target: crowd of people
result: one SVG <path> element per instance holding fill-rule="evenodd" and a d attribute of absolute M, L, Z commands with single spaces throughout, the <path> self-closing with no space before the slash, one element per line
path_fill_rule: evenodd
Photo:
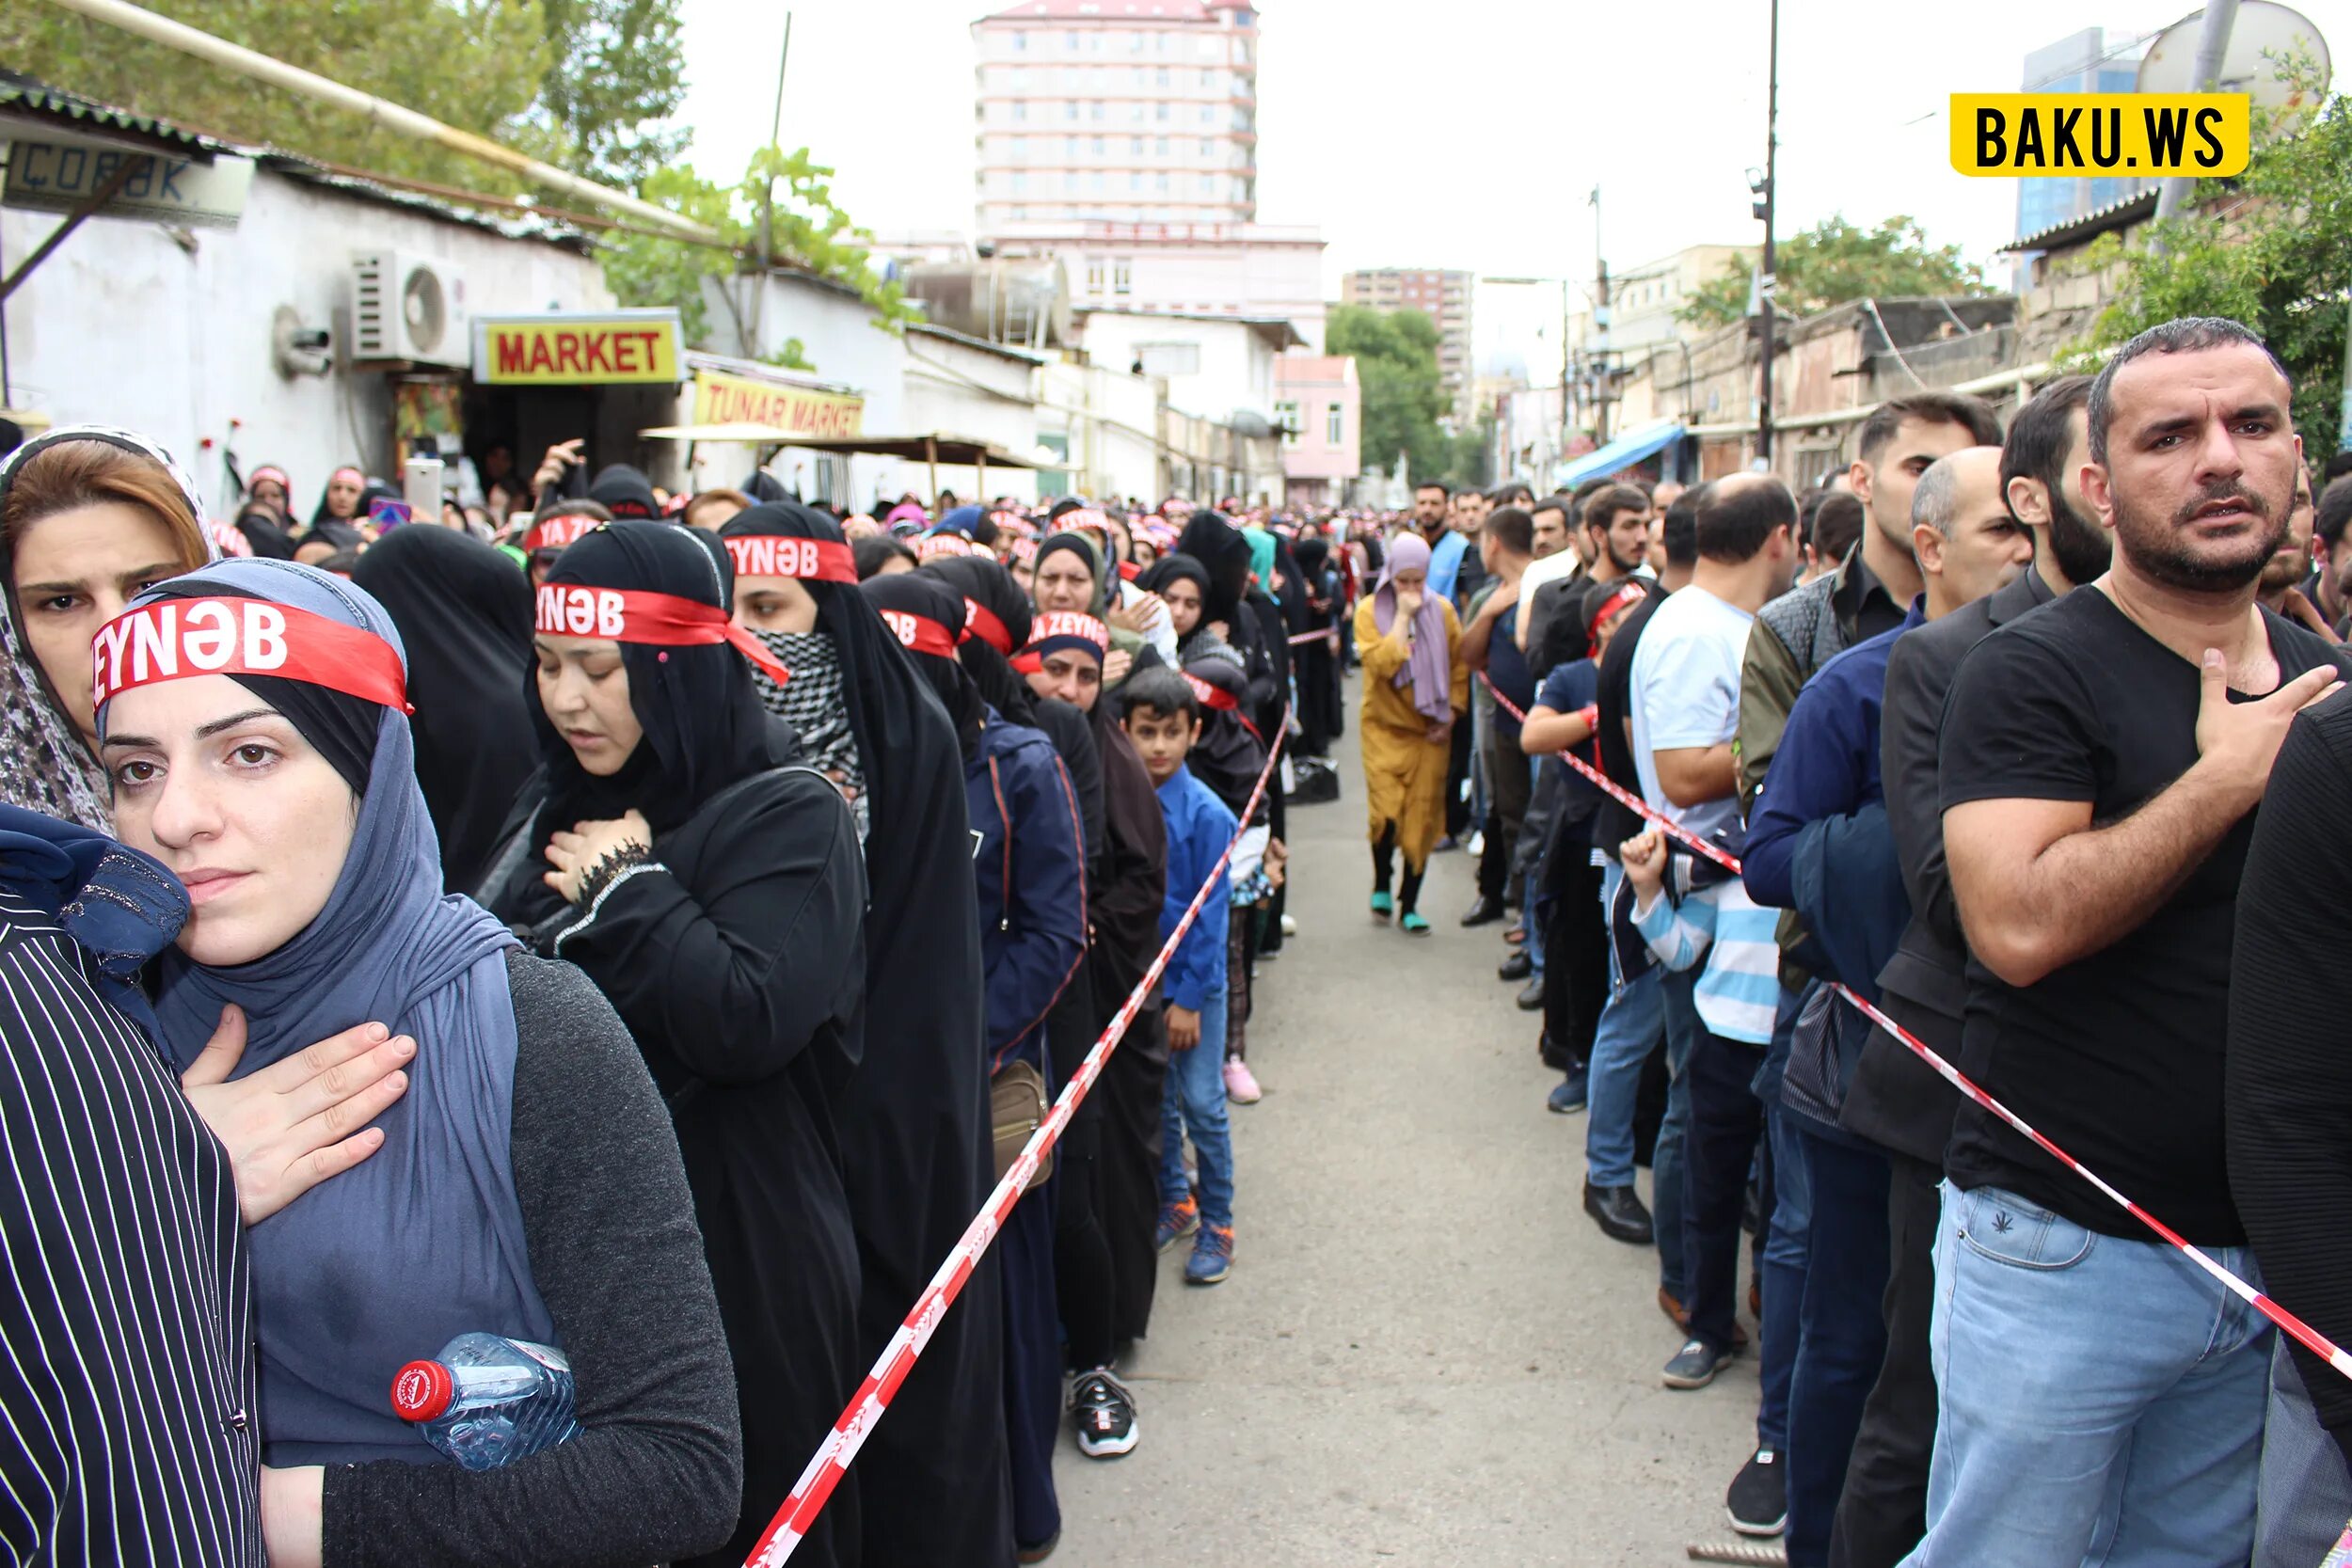
<path fill-rule="evenodd" d="M 2352 1334 L 2352 1156 L 2343 1133 L 2352 1060 L 2325 1019 L 2333 914 L 2352 890 L 2338 811 L 2352 803 L 2347 581 L 2352 451 L 2306 462 L 2277 357 L 2236 323 L 2192 318 L 2144 333 L 2090 375 L 2054 379 L 2002 422 L 1977 398 L 1928 389 L 1881 404 L 1858 427 L 1851 467 L 1806 494 L 1747 471 L 1692 487 L 1594 480 L 1569 493 L 1419 491 L 1382 586 L 1357 610 L 1376 920 L 1428 930 L 1416 907 L 1428 855 L 1459 844 L 1478 850 L 1478 894 L 1462 925 L 1511 922 L 1501 974 L 1540 1022 L 1551 1111 L 1585 1114 L 1582 1207 L 1608 1238 L 1657 1249 L 1659 1307 L 1674 1324 L 1663 1386 L 1697 1391 L 1753 1343 L 1762 1388 L 1753 1449 L 1726 1459 L 1728 1520 L 1803 1568 L 2103 1563 L 2307 1567 L 2330 1553 L 2352 1513 L 2352 1383 L 2005 1119 L 1966 1098 L 1851 998 L 1867 1003 L 2148 1212 L 2338 1344 Z"/>
<path fill-rule="evenodd" d="M 1146 1333 L 1165 1253 L 1200 1288 L 1236 1267 L 1240 1179 L 1231 1109 L 1263 1094 L 1248 1049 L 1255 985 L 1289 938 L 1287 815 L 1341 735 L 1354 669 L 1375 926 L 1422 938 L 1431 857 L 1476 860 L 1467 927 L 1493 927 L 1561 1115 L 1584 1115 L 1583 1211 L 1608 1239 L 1657 1250 L 1667 1388 L 1697 1392 L 1750 1348 L 1762 1372 L 1754 1446 L 1725 1459 L 1729 1521 L 1805 1565 L 2317 1563 L 2352 1517 L 2352 1384 L 2008 1122 L 1953 1089 L 1859 997 L 2185 1238 L 2338 1343 L 2352 1340 L 2348 1057 L 2327 1044 L 2328 913 L 2352 888 L 2347 547 L 2352 452 L 2306 463 L 2277 358 L 2233 322 L 2175 321 L 1998 418 L 1975 398 L 1926 389 L 1871 412 L 1846 471 L 1802 496 L 1760 471 L 1688 486 L 1608 475 L 1559 494 L 1419 487 L 1409 514 L 901 498 L 856 513 L 787 496 L 772 478 L 675 496 L 567 442 L 425 518 L 358 467 L 336 469 L 305 525 L 286 468 L 257 467 L 225 528 L 166 451 L 124 430 L 59 428 L 0 458 L 0 1028 L 14 1085 L 0 1112 L 8 1158 L 0 1535 L 20 1560 L 269 1563 L 740 1563 L 1062 1086 L 1136 992 L 1134 1022 L 796 1553 L 836 1565 L 1037 1562 L 1059 1541 L 1055 1450 L 1116 1459 L 1142 1435 L 1121 1358 Z M 499 1469 L 447 1464 L 387 1398 L 397 1368 L 476 1330 L 561 1350 L 575 1377 L 579 1434 Z"/>
<path fill-rule="evenodd" d="M 808 1563 L 937 1565 L 1041 1561 L 1061 1534 L 1053 1463 L 1065 1425 L 1089 1459 L 1130 1453 L 1141 1429 L 1119 1360 L 1146 1333 L 1166 1252 L 1202 1288 L 1234 1268 L 1240 1201 L 1229 1107 L 1262 1095 L 1247 1053 L 1254 973 L 1287 935 L 1284 743 L 1319 754 L 1337 730 L 1343 578 L 1322 528 L 1244 509 L 883 505 L 852 519 L 772 486 L 668 497 L 625 467 L 582 483 L 574 442 L 493 509 L 418 517 L 357 468 L 336 469 L 309 525 L 294 522 L 287 469 L 257 467 L 227 529 L 167 454 L 133 432 L 77 425 L 24 441 L 1 461 L 0 1032 L 12 1075 L 0 1136 L 16 1177 L 5 1211 L 0 1538 L 14 1560 L 210 1563 L 740 1564 L 1068 1079 L 1134 992 L 1144 999 L 1118 1049 L 795 1553 Z M 389 1401 L 398 1369 L 477 1331 L 562 1353 L 581 1430 L 553 1448 L 479 1472 L 448 1463 Z"/>

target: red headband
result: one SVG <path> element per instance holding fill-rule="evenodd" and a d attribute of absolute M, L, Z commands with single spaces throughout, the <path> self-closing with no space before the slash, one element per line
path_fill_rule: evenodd
<path fill-rule="evenodd" d="M 768 534 L 730 536 L 723 540 L 739 577 L 791 578 L 796 579 L 852 584 L 858 582 L 851 547 L 846 544 L 826 539 Z"/>
<path fill-rule="evenodd" d="M 527 555 L 546 547 L 560 548 L 576 541 L 601 525 L 602 519 L 586 515 L 574 515 L 552 517 L 542 521 L 535 521 L 523 539 L 521 547 Z"/>
<path fill-rule="evenodd" d="M 1183 672 L 1184 679 L 1200 701 L 1208 708 L 1218 711 L 1232 712 L 1244 728 L 1263 744 L 1263 736 L 1258 728 L 1241 709 L 1237 698 L 1229 691 L 1188 672 Z"/>
<path fill-rule="evenodd" d="M 750 632 L 732 624 L 724 610 L 691 599 L 658 593 L 574 584 L 548 584 L 536 590 L 536 632 L 658 646 L 695 646 L 729 643 L 779 684 L 790 681 L 792 673 Z"/>
<path fill-rule="evenodd" d="M 290 476 L 282 469 L 274 466 L 263 465 L 255 468 L 249 478 L 247 487 L 249 493 L 252 486 L 265 480 L 277 483 L 281 489 L 291 494 L 292 485 Z"/>
<path fill-rule="evenodd" d="M 918 562 L 927 562 L 936 559 L 964 557 L 977 553 L 972 543 L 962 535 L 952 532 L 925 534 L 914 543 Z"/>
<path fill-rule="evenodd" d="M 1647 597 L 1648 591 L 1639 578 L 1629 578 L 1601 603 L 1588 622 L 1587 640 L 1588 645 L 1602 623 L 1624 609 Z"/>
<path fill-rule="evenodd" d="M 966 610 L 965 636 L 977 636 L 1000 654 L 1009 657 L 1015 650 L 1009 630 L 1000 619 L 977 601 L 967 596 L 964 600 Z"/>
<path fill-rule="evenodd" d="M 1033 565 L 1038 556 L 1040 544 L 1034 537 L 1015 537 L 1012 546 L 1012 556 L 1016 562 Z"/>
<path fill-rule="evenodd" d="M 898 609 L 877 607 L 880 615 L 904 646 L 915 652 L 948 659 L 956 658 L 956 637 L 948 628 L 933 619 Z"/>
<path fill-rule="evenodd" d="M 406 713 L 405 673 L 399 654 L 389 641 L 369 631 L 277 602 L 237 596 L 160 600 L 124 612 L 101 628 L 92 643 L 94 705 L 102 707 L 121 691 L 162 681 L 210 674 L 275 676 L 324 687 Z"/>

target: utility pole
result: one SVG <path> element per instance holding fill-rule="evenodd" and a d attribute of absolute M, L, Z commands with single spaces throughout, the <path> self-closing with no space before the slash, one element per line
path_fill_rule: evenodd
<path fill-rule="evenodd" d="M 1775 336 L 1775 277 L 1774 222 L 1776 193 L 1777 49 L 1779 0 L 1772 0 L 1768 66 L 1768 146 L 1761 201 L 1753 205 L 1752 212 L 1765 225 L 1759 281 L 1761 333 L 1761 361 L 1757 418 L 1757 457 L 1768 470 L 1772 457 L 1772 388 Z"/>
<path fill-rule="evenodd" d="M 2215 90 L 2226 55 L 2239 0 L 2209 0 L 2203 11 L 2197 51 L 2193 57 L 2190 91 L 2201 93 Z M 2173 216 L 2187 198 L 2192 180 L 2175 175 L 2161 182 L 2155 216 L 2159 221 Z"/>
<path fill-rule="evenodd" d="M 1594 239 L 1596 258 L 1596 289 L 1594 297 L 1595 359 L 1592 369 L 1595 405 L 1594 436 L 1597 445 L 1605 445 L 1608 439 L 1609 369 L 1608 360 L 1612 348 L 1610 331 L 1612 325 L 1610 280 L 1602 241 L 1600 188 L 1595 185 L 1588 199 L 1594 213 Z"/>
<path fill-rule="evenodd" d="M 772 243 L 773 174 L 765 182 L 761 204 L 760 228 L 760 261 L 752 308 L 754 342 L 743 345 L 747 357 L 758 357 L 766 352 L 764 334 L 764 309 L 773 261 Z M 785 12 L 775 100 L 769 148 L 774 148 L 780 140 L 792 19 L 792 12 L 788 8 Z"/>
<path fill-rule="evenodd" d="M 2344 372 L 2340 404 L 2337 446 L 2339 451 L 2352 451 L 2352 310 L 2347 312 Z"/>

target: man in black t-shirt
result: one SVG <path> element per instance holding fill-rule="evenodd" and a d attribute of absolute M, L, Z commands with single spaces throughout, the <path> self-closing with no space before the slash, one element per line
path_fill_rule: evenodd
<path fill-rule="evenodd" d="M 2090 392 L 2084 492 L 2116 539 L 2108 575 L 1993 631 L 1961 663 L 1945 710 L 1940 762 L 1945 849 L 1971 958 L 1962 1067 L 2030 1124 L 2232 1270 L 2251 1271 L 2224 1165 L 2223 1055 L 2235 895 L 2255 811 L 2288 725 L 2343 673 L 2330 645 L 2256 605 L 2256 585 L 2285 528 L 2299 458 L 2286 374 L 2262 341 L 2234 322 L 2179 320 L 2139 335 L 2107 364 Z M 1933 1341 L 1942 1399 L 1925 1536 L 1910 1563 L 2074 1563 L 2103 1543 L 2109 1561 L 2245 1562 L 2250 1553 L 2270 1338 L 2267 1323 L 2029 1141 L 1974 1105 L 1963 1109 L 1948 1148 Z"/>
<path fill-rule="evenodd" d="M 1628 1242 L 1656 1241 L 1660 1253 L 1660 1306 L 1681 1326 L 1685 1326 L 1680 1188 L 1681 1132 L 1675 1092 L 1653 1155 L 1653 1206 L 1645 1212 L 1634 1188 L 1635 1107 L 1642 1068 L 1664 1037 L 1665 1014 L 1661 977 L 1639 941 L 1620 942 L 1613 921 L 1611 937 L 1613 986 L 1596 1027 L 1588 1067 L 1587 1175 L 1582 1204 L 1605 1234 Z M 1638 798 L 1642 789 L 1629 741 L 1632 655 L 1656 606 L 1690 579 L 1697 559 L 1696 509 L 1706 486 L 1686 493 L 1666 515 L 1667 562 L 1661 588 L 1621 622 L 1597 665 L 1597 741 L 1602 771 Z M 1606 855 L 1600 897 L 1604 911 L 1614 911 L 1625 879 L 1616 855 L 1619 844 L 1642 831 L 1642 818 L 1610 798 L 1595 811 L 1591 842 Z M 1629 948 L 1640 973 L 1623 973 Z M 1575 847 L 1564 843 L 1553 853 L 1575 853 Z"/>

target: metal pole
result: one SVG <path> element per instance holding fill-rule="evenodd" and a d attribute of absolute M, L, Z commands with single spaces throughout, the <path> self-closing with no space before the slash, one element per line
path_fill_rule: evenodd
<path fill-rule="evenodd" d="M 2352 311 L 2347 311 L 2345 351 L 2340 407 L 2340 420 L 2337 439 L 2338 451 L 2352 451 Z"/>
<path fill-rule="evenodd" d="M 2236 0 L 2210 0 L 2203 11 L 2198 48 L 2192 65 L 2190 91 L 2202 92 L 2214 90 L 2226 53 L 2238 5 Z M 2162 181 L 2155 216 L 2160 220 L 2173 216 L 2185 200 L 2193 181 L 2178 175 Z"/>
<path fill-rule="evenodd" d="M 760 272 L 753 307 L 755 352 L 765 352 L 764 314 L 768 275 L 772 267 L 772 220 L 774 179 L 772 175 L 765 182 L 761 205 L 760 244 Z M 780 54 L 775 102 L 769 146 L 772 149 L 779 144 L 793 12 L 788 9 L 784 12 L 783 40 Z"/>
<path fill-rule="evenodd" d="M 1762 333 L 1757 426 L 1757 457 L 1769 470 L 1772 455 L 1772 393 L 1775 326 L 1774 225 L 1776 192 L 1777 52 L 1779 0 L 1773 0 L 1771 7 L 1768 77 L 1768 143 L 1763 206 L 1764 234 L 1759 288 Z"/>
<path fill-rule="evenodd" d="M 387 129 L 509 169 L 532 181 L 639 217 L 676 236 L 708 243 L 722 243 L 717 231 L 656 205 L 532 158 L 479 135 L 156 14 L 123 0 L 50 0 L 53 4 L 253 79 L 367 117 Z"/>

